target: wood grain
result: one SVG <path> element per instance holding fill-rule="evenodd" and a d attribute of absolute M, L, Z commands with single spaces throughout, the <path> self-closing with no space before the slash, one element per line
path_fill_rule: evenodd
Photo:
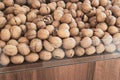
<path fill-rule="evenodd" d="M 39 69 L 40 71 L 40 69 L 53 67 L 60 66 L 68 65 L 77 64 L 86 63 L 96 61 L 107 60 L 111 59 L 118 58 L 120 57 L 120 54 L 119 53 L 115 53 L 113 54 L 109 54 L 95 55 L 90 56 L 78 57 L 73 58 L 69 59 L 57 60 L 54 59 L 46 62 L 47 61 L 38 61 L 37 63 L 33 63 L 31 64 L 27 63 L 20 65 L 10 65 L 6 67 L 1 67 L 0 69 L 0 73 L 15 72 L 19 71 L 30 70 Z"/>
<path fill-rule="evenodd" d="M 120 59 L 115 59 L 111 60 L 105 61 L 100 61 L 96 63 L 96 67 L 94 75 L 94 80 L 102 80 L 100 79 L 105 80 L 120 80 Z"/>
<path fill-rule="evenodd" d="M 5 80 L 93 80 L 93 75 L 90 74 L 94 74 L 94 68 L 95 62 L 91 62 L 91 63 L 78 64 L 74 65 L 64 66 L 51 68 L 47 68 L 40 70 L 36 70 L 26 71 L 18 72 L 10 73 L 2 74 L 0 75 L 0 79 Z"/>

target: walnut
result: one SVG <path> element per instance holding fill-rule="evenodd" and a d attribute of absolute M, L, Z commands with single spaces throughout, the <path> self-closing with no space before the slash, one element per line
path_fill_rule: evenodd
<path fill-rule="evenodd" d="M 17 15 L 20 19 L 22 24 L 25 24 L 26 20 L 26 18 L 25 14 L 19 14 Z"/>
<path fill-rule="evenodd" d="M 0 35 L 1 33 L 1 40 L 6 41 L 8 41 L 10 39 L 11 35 L 9 30 L 7 29 L 2 29 Z"/>
<path fill-rule="evenodd" d="M 32 39 L 36 37 L 37 34 L 35 30 L 29 30 L 25 33 L 25 37 L 29 38 L 27 39 Z"/>
<path fill-rule="evenodd" d="M 3 49 L 4 54 L 8 55 L 9 56 L 13 56 L 17 54 L 18 52 L 17 47 L 13 45 L 5 45 L 5 47 Z"/>
<path fill-rule="evenodd" d="M 17 47 L 20 54 L 24 55 L 28 55 L 30 53 L 30 49 L 28 45 L 25 43 L 19 43 Z"/>
<path fill-rule="evenodd" d="M 3 2 L 0 2 L 0 10 L 2 10 L 6 7 L 5 6 Z"/>
<path fill-rule="evenodd" d="M 30 43 L 30 48 L 32 52 L 40 52 L 42 49 L 42 41 L 41 40 L 36 38 L 37 39 L 32 39 Z"/>
<path fill-rule="evenodd" d="M 3 0 L 3 3 L 7 6 L 12 6 L 14 4 L 14 0 L 8 0 L 10 1 L 6 0 Z"/>
<path fill-rule="evenodd" d="M 51 15 L 47 15 L 43 17 L 43 21 L 47 24 L 51 24 L 53 21 L 53 17 Z"/>
<path fill-rule="evenodd" d="M 37 34 L 37 37 L 41 39 L 47 39 L 49 36 L 49 31 L 46 29 L 40 29 Z"/>
<path fill-rule="evenodd" d="M 43 15 L 47 15 L 51 12 L 49 7 L 47 6 L 41 6 L 40 10 L 40 14 Z"/>
<path fill-rule="evenodd" d="M 22 32 L 20 27 L 18 26 L 13 26 L 10 28 L 11 36 L 12 38 L 17 39 L 21 36 L 21 32 Z"/>
<path fill-rule="evenodd" d="M 15 3 L 21 5 L 26 4 L 27 0 L 15 0 Z"/>
<path fill-rule="evenodd" d="M 64 14 L 61 19 L 61 22 L 68 23 L 72 22 L 72 15 L 70 14 Z"/>
<path fill-rule="evenodd" d="M 31 21 L 30 22 L 34 20 L 37 16 L 37 14 L 36 13 L 31 11 L 31 13 L 30 11 L 27 15 L 27 21 Z"/>
<path fill-rule="evenodd" d="M 7 21 L 5 17 L 0 17 L 0 28 L 3 28 L 5 25 Z"/>
<path fill-rule="evenodd" d="M 17 17 L 12 17 L 9 22 L 11 25 L 20 25 L 21 23 L 21 19 L 20 18 L 16 16 Z"/>
<path fill-rule="evenodd" d="M 20 37 L 18 40 L 19 43 L 24 43 L 29 44 L 29 40 L 25 37 Z"/>

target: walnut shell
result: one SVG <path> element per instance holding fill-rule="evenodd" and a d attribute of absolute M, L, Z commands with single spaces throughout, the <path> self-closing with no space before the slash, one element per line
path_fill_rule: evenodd
<path fill-rule="evenodd" d="M 104 23 L 100 23 L 96 25 L 96 28 L 99 28 L 103 30 L 104 31 L 106 31 L 108 28 L 107 24 L 103 22 Z"/>
<path fill-rule="evenodd" d="M 9 57 L 3 54 L 1 54 L 0 57 L 0 64 L 4 66 L 7 66 L 10 62 L 10 61 Z"/>
<path fill-rule="evenodd" d="M 53 14 L 55 20 L 58 21 L 62 18 L 63 14 L 63 11 L 59 10 L 55 10 Z"/>
<path fill-rule="evenodd" d="M 29 40 L 25 37 L 20 37 L 18 40 L 19 43 L 24 43 L 29 44 Z"/>
<path fill-rule="evenodd" d="M 105 34 L 102 38 L 102 42 L 106 45 L 110 45 L 108 44 L 112 43 L 113 38 L 112 37 L 110 34 L 106 33 Z"/>
<path fill-rule="evenodd" d="M 57 31 L 57 35 L 61 38 L 66 38 L 70 36 L 70 34 L 69 30 L 65 29 L 60 29 Z"/>
<path fill-rule="evenodd" d="M 48 51 L 50 51 L 50 52 L 54 50 L 54 46 L 49 42 L 46 40 L 44 40 L 43 43 L 44 48 Z"/>
<path fill-rule="evenodd" d="M 5 17 L 0 17 L 0 22 L 1 20 L 0 24 L 0 28 L 3 28 L 5 25 L 7 21 Z"/>
<path fill-rule="evenodd" d="M 62 43 L 62 39 L 56 36 L 52 36 L 54 37 L 49 37 L 48 41 L 55 47 L 53 48 L 57 48 L 61 47 Z"/>
<path fill-rule="evenodd" d="M 10 58 L 12 63 L 15 64 L 22 64 L 24 61 L 24 57 L 21 55 L 16 55 L 14 56 L 13 56 Z"/>
<path fill-rule="evenodd" d="M 101 42 L 101 40 L 96 36 L 92 36 L 91 40 L 92 38 L 92 45 L 94 46 L 98 46 Z"/>
<path fill-rule="evenodd" d="M 29 55 L 25 56 L 25 60 L 28 62 L 32 62 L 31 63 L 38 61 L 39 57 L 40 56 L 36 53 L 30 53 Z"/>
<path fill-rule="evenodd" d="M 6 41 L 8 41 L 10 39 L 11 35 L 9 30 L 7 29 L 2 29 L 0 34 L 1 34 L 0 38 L 1 36 L 1 40 Z"/>
<path fill-rule="evenodd" d="M 105 46 L 102 44 L 98 44 L 100 45 L 96 46 L 96 53 L 99 54 L 103 53 L 105 50 Z"/>
<path fill-rule="evenodd" d="M 22 32 L 20 27 L 18 26 L 13 26 L 10 28 L 11 36 L 13 39 L 17 39 L 21 36 L 21 32 Z"/>
<path fill-rule="evenodd" d="M 17 47 L 20 54 L 24 55 L 28 55 L 30 52 L 29 46 L 25 43 L 19 43 Z"/>
<path fill-rule="evenodd" d="M 21 23 L 21 19 L 20 18 L 16 16 L 17 17 L 12 17 L 9 22 L 11 25 L 20 25 Z"/>
<path fill-rule="evenodd" d="M 104 33 L 102 29 L 97 28 L 95 29 L 94 30 L 94 35 L 100 38 L 104 36 Z"/>
<path fill-rule="evenodd" d="M 85 53 L 88 55 L 91 55 L 95 53 L 96 51 L 95 47 L 93 46 L 91 46 L 85 49 Z"/>
<path fill-rule="evenodd" d="M 84 37 L 81 41 L 80 43 L 81 47 L 86 48 L 90 47 L 92 45 L 92 41 L 91 38 L 87 37 Z"/>
<path fill-rule="evenodd" d="M 83 56 L 85 53 L 85 52 L 84 48 L 83 48 L 79 46 L 75 47 L 74 51 L 75 49 L 75 55 L 79 56 Z"/>
<path fill-rule="evenodd" d="M 63 59 L 65 56 L 65 51 L 64 53 L 63 49 L 58 48 L 56 49 L 52 52 L 53 58 L 58 59 Z"/>
<path fill-rule="evenodd" d="M 19 14 L 17 15 L 20 19 L 22 24 L 25 24 L 26 20 L 26 18 L 25 14 Z"/>
<path fill-rule="evenodd" d="M 60 21 L 65 23 L 69 23 L 72 22 L 72 15 L 70 14 L 64 14 L 61 19 Z"/>
<path fill-rule="evenodd" d="M 42 15 L 46 15 L 50 13 L 51 12 L 49 6 L 41 6 L 40 11 L 41 16 Z"/>
<path fill-rule="evenodd" d="M 12 45 L 17 46 L 18 44 L 18 42 L 14 39 L 10 39 L 7 43 L 7 45 Z"/>
<path fill-rule="evenodd" d="M 116 50 L 116 46 L 115 45 L 111 43 L 111 44 L 105 46 L 105 51 L 108 52 L 114 52 Z"/>
<path fill-rule="evenodd" d="M 93 30 L 91 29 L 82 29 L 81 32 L 84 37 L 89 37 L 93 36 Z"/>
<path fill-rule="evenodd" d="M 114 26 L 116 22 L 116 17 L 112 16 L 108 16 L 106 19 L 107 24 L 110 26 Z"/>
<path fill-rule="evenodd" d="M 0 40 L 0 47 L 3 48 L 6 44 L 4 41 Z"/>
<path fill-rule="evenodd" d="M 51 59 L 52 57 L 52 53 L 48 51 L 43 50 L 43 52 L 42 50 L 39 54 L 41 60 L 47 61 Z"/>
<path fill-rule="evenodd" d="M 49 36 L 49 31 L 46 29 L 40 29 L 38 32 L 37 37 L 40 39 L 47 39 Z"/>
<path fill-rule="evenodd" d="M 70 37 L 68 38 L 63 39 L 63 48 L 66 49 L 71 49 L 75 47 L 76 46 L 76 42 L 74 38 Z"/>
<path fill-rule="evenodd" d="M 13 56 L 17 54 L 18 52 L 17 47 L 13 45 L 5 45 L 5 47 L 3 49 L 4 54 L 8 55 L 9 56 Z"/>
<path fill-rule="evenodd" d="M 5 6 L 3 2 L 0 2 L 0 10 L 2 10 L 6 7 Z"/>
<path fill-rule="evenodd" d="M 119 32 L 119 29 L 115 26 L 109 26 L 108 31 L 110 34 L 114 34 Z"/>
<path fill-rule="evenodd" d="M 32 39 L 30 43 L 30 48 L 32 52 L 40 52 L 42 49 L 42 41 L 39 39 Z"/>
<path fill-rule="evenodd" d="M 8 0 L 10 1 L 6 0 L 3 0 L 3 3 L 7 6 L 12 6 L 14 4 L 14 0 Z"/>
<path fill-rule="evenodd" d="M 27 39 L 31 39 L 36 38 L 36 34 L 37 34 L 35 30 L 29 30 L 25 33 L 25 37 L 27 37 Z"/>
<path fill-rule="evenodd" d="M 65 50 L 65 53 L 66 57 L 71 58 L 73 57 L 75 53 L 73 49 L 68 49 L 70 50 Z"/>

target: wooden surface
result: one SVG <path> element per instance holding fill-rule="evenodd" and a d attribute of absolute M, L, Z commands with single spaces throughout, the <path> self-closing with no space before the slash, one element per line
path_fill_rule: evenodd
<path fill-rule="evenodd" d="M 120 80 L 120 58 L 116 59 L 114 59 L 101 61 L 94 62 L 96 61 L 84 63 L 78 64 L 70 65 L 55 67 L 39 69 L 34 69 L 27 71 L 23 71 L 8 73 L 0 74 L 0 80 Z"/>
<path fill-rule="evenodd" d="M 109 60 L 103 61 L 93 62 L 80 64 L 65 66 L 51 68 L 47 68 L 40 70 L 32 70 L 28 71 L 16 72 L 12 73 L 0 74 L 0 80 L 120 80 L 120 59 L 112 59 L 114 60 Z"/>
<path fill-rule="evenodd" d="M 107 54 L 97 55 L 88 56 L 80 57 L 72 58 L 68 59 L 67 57 L 67 59 L 57 60 L 54 59 L 49 61 L 39 61 L 35 63 L 30 63 L 32 64 L 28 63 L 25 63 L 21 65 L 14 65 L 10 64 L 9 66 L 5 67 L 1 67 L 0 70 L 0 75 L 2 73 L 15 72 L 22 71 L 27 70 L 25 71 L 30 70 L 36 70 L 34 69 L 42 70 L 44 68 L 49 68 L 53 67 L 62 66 L 76 64 L 87 63 L 97 61 L 107 60 L 116 58 L 120 58 L 120 53 L 115 53 L 111 54 Z"/>

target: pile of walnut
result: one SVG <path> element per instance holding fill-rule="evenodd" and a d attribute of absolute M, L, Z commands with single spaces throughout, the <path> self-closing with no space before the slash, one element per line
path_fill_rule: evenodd
<path fill-rule="evenodd" d="M 56 0 L 51 0 L 51 2 L 49 3 L 45 3 L 45 0 L 2 0 L 0 3 L 0 64 L 5 66 L 9 64 L 10 63 L 17 64 L 21 64 L 25 61 L 30 62 L 35 62 L 39 60 L 39 59 L 47 61 L 53 58 L 58 59 L 63 59 L 65 56 L 71 59 L 74 55 L 79 56 L 96 54 L 100 54 L 104 52 L 112 53 L 116 51 L 120 51 L 120 1 L 118 0 L 83 0 L 85 1 L 81 2 L 78 0 L 67 0 L 67 2 L 62 1 L 58 1 L 54 2 Z"/>

